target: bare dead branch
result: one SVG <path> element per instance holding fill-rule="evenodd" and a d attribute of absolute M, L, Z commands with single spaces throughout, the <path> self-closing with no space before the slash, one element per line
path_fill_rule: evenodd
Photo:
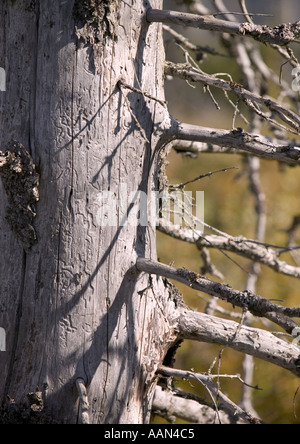
<path fill-rule="evenodd" d="M 118 85 L 120 89 L 123 88 L 128 89 L 133 92 L 143 95 L 145 97 L 155 101 L 162 105 L 164 107 L 168 106 L 167 105 L 167 102 L 156 97 L 146 92 L 136 88 L 128 84 L 122 80 L 119 80 Z"/>
<path fill-rule="evenodd" d="M 276 251 L 269 247 L 261 245 L 255 242 L 241 236 L 235 237 L 230 236 L 212 235 L 197 236 L 191 232 L 191 230 L 183 228 L 184 227 L 178 228 L 170 224 L 167 227 L 164 223 L 158 226 L 158 230 L 174 238 L 190 243 L 195 244 L 199 247 L 212 248 L 216 248 L 219 250 L 223 250 L 237 254 L 251 260 L 267 266 L 277 272 L 289 276 L 300 279 L 300 267 L 296 267 L 278 259 L 278 255 Z"/>
<path fill-rule="evenodd" d="M 257 157 L 249 156 L 246 160 L 248 168 L 249 186 L 255 200 L 255 210 L 257 215 L 256 230 L 256 240 L 262 244 L 265 240 L 267 224 L 266 197 L 264 192 L 260 177 L 260 161 Z M 255 416 L 257 415 L 253 402 L 253 391 L 245 384 L 242 388 L 242 395 L 240 403 L 240 406 Z M 247 277 L 246 286 L 246 290 L 256 292 L 256 286 L 259 276 L 261 273 L 261 267 L 259 262 L 254 261 L 251 265 L 251 270 Z M 254 357 L 246 354 L 243 358 L 243 375 L 245 382 L 250 385 L 253 384 L 254 372 Z M 252 126 L 257 132 L 261 126 L 261 122 L 259 122 L 256 115 L 252 115 Z M 252 326 L 252 316 L 245 314 L 244 325 Z M 242 6 L 246 6 L 244 1 Z"/>
<path fill-rule="evenodd" d="M 136 267 L 140 271 L 165 277 L 166 278 L 177 281 L 191 288 L 216 297 L 244 310 L 246 309 L 255 316 L 260 317 L 265 317 L 273 322 L 277 323 L 290 334 L 297 324 L 290 323 L 288 318 L 300 317 L 300 308 L 287 308 L 273 303 L 269 300 L 261 297 L 260 296 L 248 291 L 243 292 L 233 289 L 227 285 L 216 282 L 189 270 L 185 269 L 179 269 L 154 261 L 142 258 L 137 259 Z"/>
<path fill-rule="evenodd" d="M 175 315 L 174 324 L 181 338 L 217 344 L 229 347 L 237 351 L 253 356 L 289 370 L 299 377 L 300 375 L 300 348 L 293 344 L 285 341 L 276 337 L 270 332 L 260 329 L 241 325 L 236 322 L 197 312 L 186 309 L 180 309 Z"/>
<path fill-rule="evenodd" d="M 274 27 L 256 25 L 252 23 L 240 23 L 217 19 L 213 15 L 209 16 L 204 16 L 173 11 L 165 10 L 158 10 L 150 8 L 147 12 L 147 22 L 157 22 L 192 27 L 200 29 L 251 37 L 263 43 L 275 44 L 282 46 L 287 45 L 298 39 L 300 35 L 300 21 L 293 24 L 285 24 Z"/>
<path fill-rule="evenodd" d="M 234 148 L 224 147 L 209 143 L 192 141 L 184 140 L 174 140 L 171 144 L 172 148 L 178 153 L 188 157 L 197 158 L 199 154 L 205 153 L 208 154 L 231 154 L 245 156 L 249 156 L 249 151 L 244 150 L 240 149 L 238 151 Z M 273 138 L 269 141 L 274 145 L 279 145 L 283 142 Z M 286 143 L 287 147 L 289 145 L 287 141 Z M 297 146 L 292 144 L 291 144 L 291 146 Z"/>
<path fill-rule="evenodd" d="M 152 408 L 154 412 L 167 418 L 177 417 L 193 423 L 202 424 L 215 424 L 217 417 L 215 410 L 211 407 L 207 405 L 202 405 L 195 400 L 177 396 L 177 393 L 169 390 L 164 390 L 158 385 L 155 390 Z M 230 417 L 222 411 L 219 411 L 219 417 L 222 424 L 231 424 Z"/>
<path fill-rule="evenodd" d="M 256 156 L 298 166 L 300 159 L 300 144 L 296 141 L 288 140 L 284 132 L 287 130 L 299 136 L 300 120 L 298 114 L 292 111 L 281 101 L 288 96 L 296 106 L 297 97 L 291 91 L 291 87 L 266 66 L 259 53 L 258 46 L 254 40 L 268 44 L 274 48 L 294 66 L 299 64 L 289 44 L 297 41 L 300 35 L 300 21 L 294 24 L 284 24 L 273 28 L 255 25 L 247 8 L 245 0 L 238 0 L 242 13 L 248 23 L 238 23 L 238 14 L 228 11 L 222 0 L 213 0 L 213 6 L 219 12 L 215 15 L 195 0 L 186 1 L 189 12 L 196 12 L 204 15 L 183 14 L 170 11 L 149 11 L 148 20 L 194 27 L 224 33 L 223 38 L 224 45 L 230 56 L 235 58 L 244 77 L 243 86 L 233 82 L 229 75 L 223 81 L 218 74 L 209 75 L 201 71 L 185 50 L 187 64 L 183 65 L 166 64 L 165 73 L 192 82 L 201 82 L 208 91 L 217 107 L 219 107 L 209 88 L 216 87 L 223 90 L 229 102 L 233 94 L 237 97 L 238 103 L 231 102 L 235 110 L 232 128 L 234 128 L 239 103 L 244 102 L 250 110 L 249 128 L 248 133 L 241 128 L 229 131 L 183 124 L 170 119 L 171 127 L 165 139 L 171 141 L 176 150 L 193 154 L 201 152 L 222 152 Z M 214 282 L 186 269 L 178 269 L 151 262 L 137 264 L 137 269 L 178 281 L 203 293 L 210 294 L 215 302 L 217 297 L 243 309 L 243 318 L 239 324 L 213 317 L 213 310 L 208 316 L 190 311 L 185 307 L 174 313 L 174 327 L 181 339 L 194 339 L 233 348 L 245 354 L 244 365 L 253 364 L 253 356 L 258 357 L 287 369 L 300 377 L 300 347 L 276 338 L 274 334 L 246 325 L 247 319 L 253 319 L 248 311 L 254 315 L 274 322 L 293 335 L 299 328 L 298 324 L 288 317 L 300 316 L 300 309 L 287 309 L 255 294 L 255 286 L 261 263 L 278 272 L 300 279 L 300 267 L 294 267 L 279 259 L 281 251 L 275 246 L 263 245 L 266 223 L 265 197 L 260 186 L 258 171 L 259 160 L 248 156 L 250 185 L 255 198 L 256 210 L 258 216 L 257 229 L 257 242 L 241 238 L 233 238 L 222 233 L 217 236 L 200 236 L 200 232 L 172 226 L 163 226 L 158 229 L 175 237 L 195 244 L 203 251 L 206 270 L 214 271 L 207 248 L 215 248 L 221 251 L 230 251 L 253 261 L 252 270 L 248 275 L 247 291 L 238 292 L 225 285 Z M 281 87 L 281 94 L 277 100 L 266 96 L 269 79 Z M 189 50 L 196 51 L 197 47 L 167 26 L 168 31 Z M 269 122 L 274 133 L 274 139 L 259 135 L 262 121 Z M 201 377 L 191 372 L 175 370 L 178 377 L 200 381 Z M 246 411 L 255 418 L 254 410 L 250 409 L 253 403 L 249 402 L 242 407 L 248 406 Z M 245 375 L 249 374 L 252 382 L 253 369 L 248 367 Z M 251 37 L 251 39 L 234 38 L 228 34 Z M 207 390 L 212 398 L 213 389 L 206 385 Z M 165 374 L 170 376 L 174 369 L 167 369 Z M 183 187 L 191 182 L 183 182 L 178 188 Z M 219 383 L 216 388 L 218 394 L 220 388 Z M 218 15 L 225 19 L 220 21 Z M 203 376 L 212 377 L 208 374 Z"/>
<path fill-rule="evenodd" d="M 201 247 L 200 250 L 200 255 L 203 261 L 203 264 L 200 271 L 202 275 L 210 274 L 222 280 L 223 282 L 224 278 L 224 275 L 218 270 L 216 266 L 212 263 L 209 251 L 205 247 Z"/>
<path fill-rule="evenodd" d="M 147 12 L 147 21 L 151 23 L 152 22 L 159 22 L 176 25 L 180 25 L 197 28 L 205 30 L 216 31 L 234 34 L 239 34 L 239 24 L 223 20 L 217 19 L 213 16 L 203 16 L 199 15 L 173 11 L 165 10 L 149 9 Z"/>
<path fill-rule="evenodd" d="M 177 152 L 189 157 L 198 157 L 198 155 L 202 153 L 217 154 L 237 154 L 235 148 L 226 148 L 211 144 L 200 142 L 196 142 L 181 140 L 176 140 L 172 142 L 172 148 Z M 239 154 L 249 155 L 247 152 L 240 152 Z"/>
<path fill-rule="evenodd" d="M 222 129 L 217 129 L 181 123 L 173 119 L 173 120 L 168 132 L 169 141 L 176 140 L 180 140 L 200 142 L 227 148 L 234 149 L 237 155 L 240 151 L 247 152 L 253 155 L 267 159 L 274 160 L 292 165 L 300 165 L 300 147 L 292 145 L 276 145 L 272 140 L 257 134 L 252 134 L 245 132 L 241 127 L 230 131 Z"/>
<path fill-rule="evenodd" d="M 245 0 L 239 0 L 240 5 L 242 10 L 244 14 L 246 19 L 249 23 L 253 23 L 253 21 L 251 17 L 251 14 L 250 16 L 246 5 L 246 4 Z"/>
<path fill-rule="evenodd" d="M 282 24 L 272 28 L 266 25 L 261 26 L 253 23 L 244 23 L 240 25 L 239 29 L 239 33 L 243 35 L 250 36 L 262 43 L 266 43 L 280 46 L 284 46 L 289 44 L 293 42 L 299 42 L 297 40 L 300 36 L 300 23 L 299 21 L 292 24 Z"/>
<path fill-rule="evenodd" d="M 300 224 L 300 215 L 296 215 L 293 219 L 291 226 L 286 230 L 288 236 L 287 245 L 286 251 L 289 251 L 297 265 L 300 266 L 300 254 L 299 252 L 300 246 L 295 243 L 296 234 Z"/>
<path fill-rule="evenodd" d="M 163 25 L 163 29 L 167 32 L 174 37 L 175 41 L 178 42 L 187 50 L 193 51 L 196 55 L 198 60 L 203 58 L 203 53 L 206 53 L 212 55 L 217 55 L 223 57 L 229 57 L 228 55 L 219 53 L 217 50 L 207 45 L 205 46 L 196 45 L 193 43 L 186 37 L 174 30 L 170 27 L 167 25 Z"/>
<path fill-rule="evenodd" d="M 220 391 L 218 386 L 214 384 L 212 380 L 210 375 L 206 375 L 192 372 L 193 371 L 187 371 L 170 368 L 164 366 L 160 366 L 158 370 L 159 373 L 166 376 L 190 380 L 194 381 L 199 382 L 204 385 L 211 395 L 212 394 L 215 398 L 215 402 L 220 401 L 223 405 L 224 410 L 225 410 L 236 418 L 239 418 L 251 424 L 262 424 L 261 420 L 253 417 L 243 410 L 233 402 L 225 395 Z"/>
<path fill-rule="evenodd" d="M 186 187 L 187 185 L 203 179 L 209 177 L 213 176 L 214 174 L 222 172 L 226 172 L 233 169 L 240 169 L 237 167 L 226 167 L 228 168 L 223 168 L 218 170 L 203 174 L 195 178 L 180 184 L 174 185 L 169 185 L 169 187 L 171 190 L 176 189 L 182 189 Z"/>
<path fill-rule="evenodd" d="M 250 189 L 255 199 L 255 209 L 257 214 L 256 235 L 256 241 L 263 243 L 265 240 L 267 225 L 267 221 L 266 196 L 263 189 L 260 177 L 260 160 L 257 158 L 252 156 L 248 158 L 249 180 Z"/>
<path fill-rule="evenodd" d="M 296 130 L 296 134 L 298 134 L 300 126 L 300 118 L 296 113 L 281 105 L 269 97 L 260 95 L 249 91 L 242 86 L 234 82 L 230 82 L 216 77 L 216 75 L 210 75 L 205 73 L 199 69 L 195 69 L 191 65 L 185 64 L 175 64 L 171 62 L 166 62 L 165 67 L 165 74 L 178 77 L 182 79 L 201 83 L 234 93 L 238 99 L 244 102 L 253 111 L 267 120 L 270 120 L 273 125 L 278 125 L 275 121 L 266 115 L 258 108 L 254 104 L 262 105 L 269 109 L 272 113 L 276 114 L 282 121 Z"/>

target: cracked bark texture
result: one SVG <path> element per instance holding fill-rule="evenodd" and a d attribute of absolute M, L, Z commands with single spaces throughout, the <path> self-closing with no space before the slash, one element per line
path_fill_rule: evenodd
<path fill-rule="evenodd" d="M 84 2 L 86 9 L 103 5 L 99 10 L 106 25 L 74 16 L 74 0 L 37 2 L 18 0 L 12 2 L 2 2 L 0 8 L 0 65 L 5 66 L 7 75 L 7 91 L 0 94 L 0 151 L 13 139 L 26 146 L 40 173 L 39 201 L 35 221 L 38 241 L 29 251 L 25 251 L 14 236 L 5 220 L 7 201 L 4 189 L 0 184 L 0 252 L 0 325 L 7 333 L 6 352 L 0 352 L 0 403 L 4 403 L 8 396 L 21 406 L 29 393 L 41 390 L 45 410 L 56 422 L 78 423 L 79 400 L 75 382 L 79 379 L 85 383 L 89 400 L 89 418 L 91 423 L 139 423 L 148 421 L 156 378 L 155 372 L 175 337 L 167 321 L 168 310 L 175 308 L 161 279 L 155 279 L 149 286 L 149 276 L 138 274 L 132 266 L 140 255 L 156 259 L 155 227 L 101 227 L 97 218 L 99 210 L 99 192 L 108 190 L 119 196 L 121 183 L 128 183 L 128 192 L 139 190 L 147 192 L 155 187 L 155 150 L 159 134 L 159 126 L 164 119 L 162 105 L 142 95 L 120 90 L 117 86 L 120 79 L 164 101 L 163 76 L 164 54 L 160 25 L 149 25 L 144 20 L 147 1 L 137 0 L 133 6 L 121 1 L 111 15 L 110 2 Z M 162 8 L 162 0 L 153 0 L 152 6 Z M 118 36 L 114 35 L 114 20 L 118 20 Z"/>

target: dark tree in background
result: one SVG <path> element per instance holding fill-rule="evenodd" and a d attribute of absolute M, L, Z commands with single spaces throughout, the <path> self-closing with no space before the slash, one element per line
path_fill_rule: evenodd
<path fill-rule="evenodd" d="M 0 352 L 0 395 L 2 423 L 42 422 L 111 424 L 148 423 L 152 409 L 170 420 L 178 417 L 194 422 L 212 423 L 261 422 L 253 407 L 250 393 L 252 356 L 286 369 L 287 376 L 300 374 L 300 350 L 297 344 L 299 310 L 257 294 L 255 284 L 262 264 L 293 279 L 300 277 L 300 268 L 284 261 L 280 256 L 284 249 L 265 243 L 266 220 L 265 199 L 260 182 L 258 157 L 292 167 L 299 165 L 300 153 L 297 143 L 299 128 L 297 81 L 294 87 L 266 64 L 260 52 L 262 47 L 280 54 L 286 63 L 297 69 L 295 43 L 300 37 L 300 22 L 272 27 L 257 25 L 244 0 L 235 3 L 236 11 L 227 11 L 222 0 L 216 0 L 206 5 L 199 1 L 184 1 L 185 13 L 163 10 L 163 1 L 79 0 L 5 1 L 0 4 L 0 65 L 6 73 L 6 90 L 0 93 L 0 219 L 0 329 L 6 333 L 5 345 Z M 256 200 L 257 225 L 256 238 L 234 237 L 215 229 L 212 234 L 200 233 L 195 227 L 200 221 L 180 207 L 179 195 L 187 196 L 186 186 L 199 177 L 177 185 L 169 185 L 166 173 L 166 158 L 171 149 L 195 156 L 204 152 L 240 154 L 246 158 L 252 190 Z M 202 84 L 218 108 L 213 90 L 220 89 L 232 105 L 233 127 L 222 129 L 182 123 L 171 116 L 165 99 L 164 80 L 166 76 L 179 78 L 194 85 Z M 206 373 L 174 369 L 174 356 L 183 339 L 215 344 L 245 353 L 245 375 L 226 375 L 245 386 L 243 402 L 239 405 L 222 392 L 217 359 Z M 156 224 L 159 230 L 177 239 L 197 245 L 204 260 L 203 274 L 163 264 L 157 260 Z M 209 252 L 211 248 L 234 253 L 252 260 L 246 292 L 231 288 L 211 261 Z M 227 75 L 207 74 L 198 64 L 204 56 L 212 57 L 218 50 L 236 61 L 243 76 L 243 84 Z M 176 198 L 171 210 L 185 214 L 182 226 L 165 223 L 166 212 L 161 207 L 158 222 L 149 217 L 154 191 Z M 206 313 L 194 311 L 187 306 L 171 279 L 212 297 Z M 212 40 L 221 42 L 221 49 L 214 49 L 214 44 L 202 47 L 183 36 L 174 25 L 187 26 L 215 33 Z M 190 395 L 173 386 L 173 378 L 200 382 L 207 391 L 207 400 Z M 177 42 L 185 63 L 166 62 L 163 41 L 163 29 Z M 293 235 L 299 222 L 295 216 L 286 248 L 295 252 Z M 120 204 L 103 211 L 103 193 Z M 258 328 L 251 325 L 254 317 L 266 319 L 268 327 Z M 226 317 L 220 316 L 218 300 L 228 302 Z M 148 218 L 143 213 L 142 196 L 148 196 Z M 272 323 L 289 337 L 273 334 Z M 276 86 L 274 96 L 268 97 L 270 85 Z M 214 281 L 206 277 L 206 273 L 219 276 Z"/>

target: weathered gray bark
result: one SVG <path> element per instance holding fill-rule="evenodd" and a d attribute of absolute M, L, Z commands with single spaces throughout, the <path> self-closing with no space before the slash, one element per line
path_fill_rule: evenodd
<path fill-rule="evenodd" d="M 85 5 L 96 3 L 98 16 L 92 16 L 92 10 L 73 0 L 32 2 L 28 0 L 7 1 L 0 4 L 0 66 L 4 66 L 7 76 L 7 91 L 0 94 L 0 150 L 4 152 L 12 139 L 23 145 L 31 155 L 40 176 L 39 199 L 34 225 L 37 240 L 31 248 L 24 249 L 6 221 L 7 198 L 2 183 L 0 187 L 0 286 L 0 325 L 7 333 L 6 352 L 0 352 L 0 403 L 4 403 L 8 396 L 21 407 L 30 393 L 41 390 L 45 409 L 55 421 L 73 423 L 88 420 L 93 423 L 140 423 L 148 420 L 156 377 L 155 373 L 174 337 L 167 320 L 168 311 L 174 308 L 161 278 L 150 283 L 147 275 L 140 275 L 133 266 L 138 256 L 156 258 L 155 227 L 99 226 L 99 192 L 112 191 L 118 199 L 121 183 L 128 184 L 128 194 L 139 189 L 146 192 L 155 188 L 156 150 L 165 111 L 161 103 L 118 87 L 119 79 L 163 100 L 163 78 L 164 54 L 160 25 L 149 25 L 145 20 L 145 9 L 149 6 L 147 1 L 137 0 L 132 7 L 126 2 L 100 0 L 96 2 L 86 1 Z M 152 7 L 162 8 L 162 0 L 153 0 Z"/>
<path fill-rule="evenodd" d="M 0 91 L 0 335 L 0 423 L 4 422 L 121 423 L 140 423 L 148 421 L 158 374 L 169 377 L 186 375 L 191 379 L 202 380 L 212 396 L 214 410 L 219 398 L 227 404 L 227 412 L 249 422 L 258 422 L 226 398 L 213 383 L 210 375 L 198 376 L 189 372 L 170 369 L 178 341 L 185 339 L 214 343 L 272 362 L 300 376 L 298 325 L 292 318 L 299 318 L 299 308 L 289 309 L 250 292 L 240 292 L 184 269 L 178 269 L 156 262 L 156 221 L 151 218 L 145 226 L 137 221 L 143 216 L 131 202 L 129 195 L 141 190 L 151 198 L 150 192 L 158 188 L 158 153 L 167 143 L 175 140 L 194 141 L 196 150 L 204 143 L 259 155 L 291 164 L 299 164 L 299 146 L 270 144 L 266 153 L 266 139 L 239 129 L 228 131 L 200 127 L 177 122 L 169 115 L 164 98 L 164 55 L 161 24 L 147 22 L 148 1 L 122 2 L 115 0 L 70 0 L 58 1 L 4 0 L 0 6 L 0 66 L 5 68 L 6 91 Z M 173 279 L 275 322 L 296 339 L 290 344 L 265 331 L 222 319 L 188 310 L 175 289 L 161 278 Z M 263 254 L 258 248 L 240 251 L 236 242 L 230 249 L 295 277 L 298 270 Z M 109 191 L 116 204 L 107 215 L 103 210 L 102 193 Z M 186 233 L 182 229 L 171 235 L 186 240 Z M 151 8 L 162 8 L 162 0 L 152 0 Z M 128 214 L 132 222 L 125 223 Z"/>

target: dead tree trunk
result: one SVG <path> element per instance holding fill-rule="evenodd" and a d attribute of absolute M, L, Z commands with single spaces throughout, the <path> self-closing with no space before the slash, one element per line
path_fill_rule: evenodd
<path fill-rule="evenodd" d="M 161 280 L 150 282 L 148 275 L 140 276 L 134 267 L 138 256 L 156 258 L 155 226 L 139 226 L 126 222 L 126 212 L 136 211 L 130 204 L 129 196 L 131 192 L 153 190 L 156 185 L 156 151 L 163 106 L 151 96 L 164 100 L 163 83 L 164 53 L 162 43 L 161 25 L 150 26 L 144 19 L 147 2 L 139 1 L 131 8 L 126 2 L 112 1 L 2 2 L 0 12 L 0 65 L 5 67 L 7 78 L 7 92 L 1 93 L 0 138 L 3 166 L 1 192 L 0 326 L 7 332 L 6 351 L 0 353 L 0 399 L 3 405 L 8 396 L 19 407 L 28 401 L 28 393 L 41 392 L 46 411 L 54 420 L 65 423 L 82 422 L 76 383 L 86 388 L 88 395 L 88 416 L 91 423 L 140 423 L 148 420 L 156 378 L 155 373 L 174 337 L 167 320 L 168 291 Z M 21 176 L 7 159 L 6 152 L 17 162 L 19 158 L 25 176 L 22 187 L 27 181 L 26 172 L 19 152 L 29 153 L 38 184 L 38 203 L 21 196 L 17 186 Z M 109 215 L 116 223 L 105 226 L 101 206 L 104 191 L 116 200 L 115 214 Z M 121 81 L 149 92 L 149 97 L 126 90 Z M 9 207 L 16 217 L 5 217 Z M 161 0 L 155 0 L 156 7 L 161 8 Z M 23 209 L 30 206 L 28 214 Z"/>
<path fill-rule="evenodd" d="M 117 0 L 6 1 L 0 5 L 0 65 L 5 71 L 5 91 L 0 91 L 0 219 L 0 286 L 0 422 L 120 423 L 143 423 L 149 420 L 153 397 L 159 374 L 166 378 L 179 377 L 199 381 L 206 387 L 213 402 L 207 407 L 218 413 L 219 400 L 229 423 L 232 418 L 254 423 L 261 422 L 231 402 L 213 382 L 213 375 L 172 369 L 173 356 L 169 348 L 184 339 L 215 343 L 273 363 L 300 376 L 299 346 L 276 337 L 270 332 L 186 309 L 177 291 L 166 279 L 173 279 L 277 324 L 288 333 L 298 335 L 299 326 L 292 318 L 300 318 L 300 309 L 284 307 L 249 291 L 241 292 L 184 269 L 178 269 L 156 262 L 156 221 L 153 217 L 153 192 L 167 184 L 158 184 L 158 166 L 161 152 L 168 143 L 177 140 L 177 149 L 194 151 L 226 149 L 230 152 L 249 153 L 293 165 L 299 165 L 299 146 L 291 141 L 273 140 L 240 129 L 218 130 L 176 122 L 169 114 L 164 98 L 164 72 L 233 92 L 255 112 L 272 124 L 278 123 L 267 114 L 271 110 L 294 134 L 299 132 L 299 116 L 274 101 L 265 99 L 233 82 L 224 82 L 188 66 L 165 65 L 161 22 L 176 23 L 224 32 L 235 33 L 238 37 L 285 45 L 300 37 L 299 23 L 285 27 L 283 34 L 278 29 L 251 25 L 162 11 L 162 0 L 147 1 L 139 0 L 132 5 Z M 300 270 L 281 261 L 271 249 L 239 237 L 220 236 L 195 238 L 192 231 L 170 225 L 161 229 L 176 238 L 208 247 L 220 244 L 223 250 L 233 251 L 292 277 L 299 277 Z M 155 405 L 162 410 L 161 398 L 171 405 L 170 398 L 157 391 Z M 256 104 L 268 109 L 264 114 Z M 182 401 L 177 415 L 182 415 Z"/>

